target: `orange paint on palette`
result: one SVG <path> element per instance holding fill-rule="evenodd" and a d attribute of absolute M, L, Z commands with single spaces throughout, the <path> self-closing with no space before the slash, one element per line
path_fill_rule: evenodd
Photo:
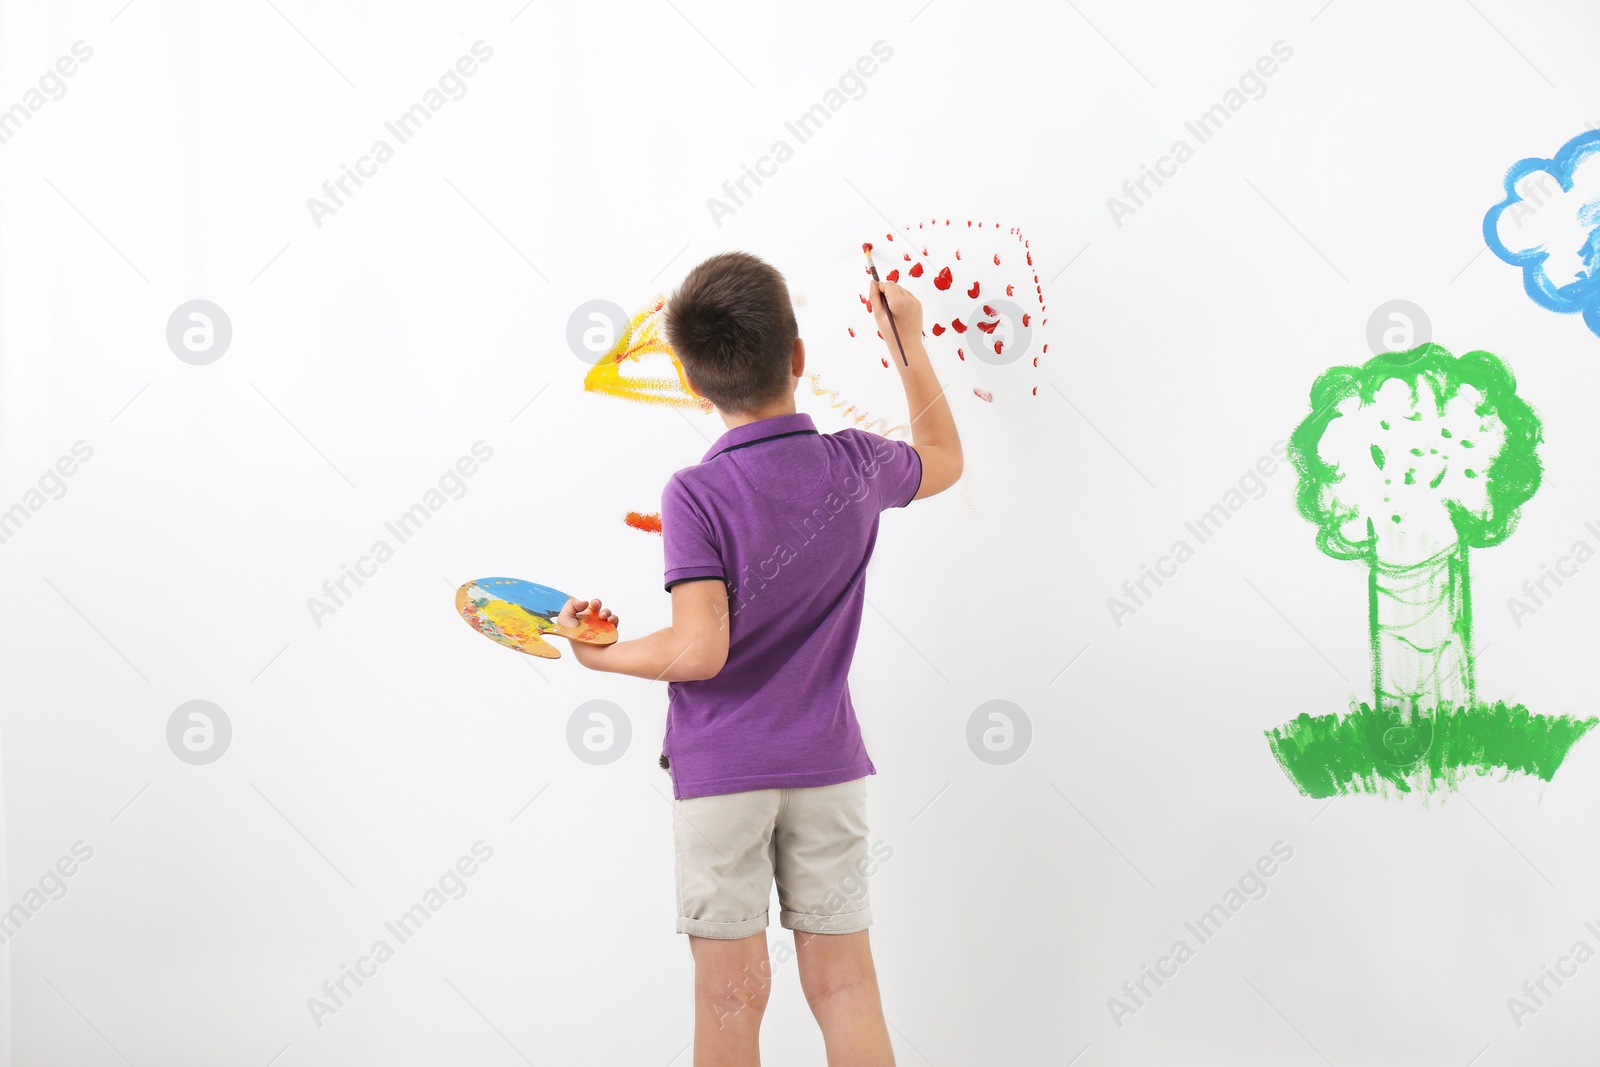
<path fill-rule="evenodd" d="M 642 513 L 630 510 L 625 517 L 626 524 L 635 529 L 645 532 L 657 534 L 662 533 L 662 521 L 659 513 Z"/>

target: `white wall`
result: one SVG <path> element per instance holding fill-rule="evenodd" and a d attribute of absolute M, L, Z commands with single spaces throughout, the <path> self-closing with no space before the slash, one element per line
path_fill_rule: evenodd
<path fill-rule="evenodd" d="M 668 781 L 654 763 L 665 711 L 662 687 L 519 659 L 471 634 L 451 611 L 458 582 L 507 572 L 609 600 L 634 634 L 665 622 L 658 542 L 619 521 L 704 450 L 720 423 L 585 394 L 565 323 L 584 300 L 640 306 L 705 254 L 753 249 L 788 272 L 814 366 L 830 385 L 877 412 L 899 402 L 859 305 L 859 243 L 921 218 L 988 219 L 1029 238 L 1050 310 L 1040 366 L 983 367 L 935 344 L 970 457 L 963 488 L 885 518 L 852 685 L 874 760 L 873 831 L 894 849 L 872 881 L 885 1003 L 901 1064 L 1570 1064 L 1600 1039 L 1600 964 L 1588 964 L 1519 1029 L 1505 1002 L 1600 922 L 1592 828 L 1600 798 L 1600 742 L 1581 743 L 1553 783 L 1476 781 L 1434 799 L 1303 799 L 1271 760 L 1261 732 L 1302 712 L 1327 715 L 1366 695 L 1365 575 L 1318 553 L 1283 470 L 1136 615 L 1115 625 L 1105 604 L 1298 422 L 1321 369 L 1365 359 L 1368 315 L 1395 297 L 1423 306 L 1441 344 L 1502 354 L 1545 419 L 1547 480 L 1510 542 L 1475 555 L 1480 690 L 1552 714 L 1593 714 L 1597 574 L 1585 572 L 1518 628 L 1502 600 L 1600 520 L 1593 475 L 1600 340 L 1525 298 L 1514 270 L 1485 254 L 1479 225 L 1512 161 L 1553 151 L 1596 118 L 1595 11 L 1581 3 L 1074 5 L 628 3 L 621 6 L 108 2 L 4 6 L 0 106 L 9 106 L 80 39 L 94 54 L 0 151 L 0 507 L 9 507 L 79 440 L 94 454 L 0 551 L 6 858 L 15 902 L 80 841 L 93 853 L 9 942 L 16 1064 L 688 1063 L 690 959 L 673 923 Z M 494 849 L 467 887 L 320 1028 L 306 1004 L 478 840 Z M 1106 1003 L 1279 840 L 1294 858 L 1134 1016 L 1114 1023 Z M 480 439 L 494 456 L 353 598 L 316 625 L 306 604 Z M 494 55 L 344 206 L 316 223 L 306 205 L 479 39 Z M 1106 204 L 1280 40 L 1293 58 L 1136 213 L 1114 222 Z M 705 204 L 881 40 L 893 57 L 735 213 L 716 221 Z M 634 736 L 621 760 L 592 767 L 567 749 L 567 716 L 591 698 L 624 707 Z M 232 345 L 209 366 L 180 362 L 164 338 L 169 314 L 196 297 L 226 309 Z M 1024 758 L 992 767 L 968 750 L 968 716 L 995 698 L 1017 703 L 1033 724 Z M 193 767 L 166 744 L 173 709 L 200 698 L 224 709 L 233 737 L 220 761 Z M 778 971 L 766 1062 L 821 1062 L 791 963 Z M 806 394 L 823 429 L 847 423 Z"/>

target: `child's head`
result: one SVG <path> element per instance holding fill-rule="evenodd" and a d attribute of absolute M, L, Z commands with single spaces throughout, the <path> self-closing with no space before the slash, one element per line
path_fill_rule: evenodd
<path fill-rule="evenodd" d="M 664 326 L 667 337 L 696 390 L 723 412 L 739 414 L 755 411 L 792 393 L 794 382 L 792 367 L 798 328 L 786 284 L 780 272 L 757 257 L 740 251 L 715 255 L 692 269 L 667 303 Z"/>

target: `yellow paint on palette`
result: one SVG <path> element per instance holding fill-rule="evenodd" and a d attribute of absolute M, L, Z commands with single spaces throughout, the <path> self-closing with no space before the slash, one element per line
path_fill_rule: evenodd
<path fill-rule="evenodd" d="M 537 642 L 532 641 L 538 634 L 556 629 L 549 621 L 530 614 L 520 606 L 505 601 L 491 600 L 478 609 L 481 616 L 519 647 L 526 651 L 538 648 L 533 654 L 546 658 L 556 658 L 558 654 L 555 649 L 541 640 Z M 541 649 L 550 649 L 548 654 Z"/>
<path fill-rule="evenodd" d="M 632 318 L 627 328 L 603 358 L 594 365 L 585 377 L 584 387 L 587 391 L 633 401 L 708 411 L 712 408 L 710 402 L 692 392 L 681 363 L 662 334 L 662 322 L 666 299 L 658 298 Z M 664 354 L 670 362 L 676 377 L 624 374 L 625 365 L 637 366 L 645 357 Z"/>

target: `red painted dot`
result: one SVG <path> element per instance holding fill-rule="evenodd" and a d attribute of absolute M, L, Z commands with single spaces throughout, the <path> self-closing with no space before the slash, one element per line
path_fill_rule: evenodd
<path fill-rule="evenodd" d="M 998 314 L 991 305 L 984 305 L 982 309 L 985 316 L 994 317 Z"/>
<path fill-rule="evenodd" d="M 951 271 L 949 267 L 943 267 L 934 280 L 935 287 L 942 291 L 949 289 L 953 280 Z"/>
<path fill-rule="evenodd" d="M 1006 296 L 1014 296 L 1014 285 L 1009 283 L 1006 287 Z"/>
<path fill-rule="evenodd" d="M 853 328 L 847 328 L 850 336 L 852 337 L 856 336 Z"/>
<path fill-rule="evenodd" d="M 1024 313 L 1022 317 L 1022 325 L 1025 327 L 1029 326 L 1030 322 L 1030 317 L 1028 313 Z"/>
<path fill-rule="evenodd" d="M 1000 265 L 1000 258 L 997 253 L 993 257 L 993 262 L 996 266 Z"/>
<path fill-rule="evenodd" d="M 909 268 L 908 274 L 912 277 L 921 277 L 924 269 L 922 263 L 918 262 Z"/>
<path fill-rule="evenodd" d="M 967 329 L 966 325 L 958 318 L 951 321 L 951 328 L 958 333 L 965 333 Z"/>
<path fill-rule="evenodd" d="M 980 283 L 975 280 L 967 292 L 968 299 L 974 299 L 978 298 L 980 291 Z"/>
<path fill-rule="evenodd" d="M 958 351 L 958 358 L 964 361 L 964 353 L 962 349 L 958 348 L 957 353 Z"/>
<path fill-rule="evenodd" d="M 1003 346 L 1003 342 L 997 339 L 994 343 L 994 350 L 997 355 L 1002 353 Z"/>
<path fill-rule="evenodd" d="M 945 327 L 940 323 L 935 323 L 932 327 L 932 334 L 937 337 L 942 335 L 945 331 Z"/>
<path fill-rule="evenodd" d="M 899 270 L 895 269 L 888 272 L 886 276 L 887 280 L 891 282 L 898 282 L 899 278 Z"/>
<path fill-rule="evenodd" d="M 881 358 L 881 363 L 884 368 L 888 368 L 889 364 L 887 358 Z"/>

